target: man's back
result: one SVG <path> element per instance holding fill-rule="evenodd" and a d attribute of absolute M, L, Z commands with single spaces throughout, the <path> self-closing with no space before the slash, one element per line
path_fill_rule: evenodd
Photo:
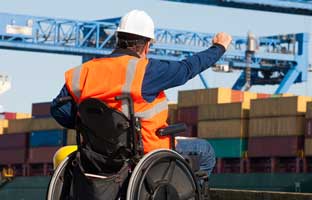
<path fill-rule="evenodd" d="M 126 89 L 132 85 L 134 78 L 137 83 L 139 78 L 141 79 L 144 77 L 136 74 L 136 66 L 128 66 L 134 62 L 148 62 L 144 59 L 139 59 L 135 57 L 127 55 L 121 55 L 123 56 L 94 59 L 83 64 L 66 72 L 65 76 L 66 82 L 66 86 L 69 91 L 78 104 L 82 101 L 87 98 L 96 98 L 106 102 L 113 101 L 115 96 L 121 95 L 122 92 L 126 92 L 130 93 L 130 87 L 127 92 Z M 131 91 L 131 96 L 138 96 L 140 92 L 136 88 Z M 76 91 L 80 91 L 76 94 L 75 93 Z"/>
<path fill-rule="evenodd" d="M 115 97 L 125 94 L 130 94 L 134 104 L 134 109 L 135 115 L 141 119 L 143 144 L 145 153 L 155 149 L 162 148 L 169 148 L 169 137 L 158 137 L 155 133 L 158 129 L 167 125 L 166 121 L 168 113 L 168 108 L 166 99 L 164 92 L 160 92 L 153 101 L 149 102 L 145 101 L 141 92 L 142 85 L 148 61 L 147 59 L 141 57 L 141 59 L 128 55 L 96 59 L 95 59 L 75 68 L 68 70 L 65 74 L 66 84 L 66 88 L 77 104 L 88 98 L 95 98 L 101 100 L 113 108 L 123 113 L 128 116 L 129 112 L 128 110 L 127 101 L 116 101 Z"/>

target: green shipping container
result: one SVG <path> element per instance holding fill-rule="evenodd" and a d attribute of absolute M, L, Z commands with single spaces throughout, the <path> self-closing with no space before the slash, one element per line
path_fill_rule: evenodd
<path fill-rule="evenodd" d="M 10 181 L 4 182 L 0 181 L 0 199 L 3 200 L 44 200 L 46 197 L 47 188 L 50 180 L 50 176 L 40 176 L 36 177 L 17 177 Z"/>
<path fill-rule="evenodd" d="M 212 146 L 213 147 L 217 158 L 238 158 L 243 156 L 245 151 L 247 150 L 247 143 L 248 145 L 247 139 L 240 138 L 236 138 L 232 139 L 208 139 L 207 140 Z"/>
<path fill-rule="evenodd" d="M 239 174 L 234 174 L 226 173 L 224 174 L 212 174 L 209 179 L 209 183 L 210 187 L 214 188 L 231 189 L 256 190 L 269 191 L 295 192 L 312 192 L 312 186 L 311 188 L 312 180 L 312 174 L 308 173 L 261 173 Z"/>

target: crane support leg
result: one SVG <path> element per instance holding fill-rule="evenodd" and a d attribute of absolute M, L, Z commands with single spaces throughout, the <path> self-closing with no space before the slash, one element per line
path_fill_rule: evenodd
<path fill-rule="evenodd" d="M 244 86 L 246 83 L 246 75 L 245 71 L 242 71 L 239 77 L 233 86 L 232 89 L 237 90 L 241 90 Z"/>
<path fill-rule="evenodd" d="M 275 94 L 279 94 L 287 92 L 290 87 L 295 81 L 300 74 L 299 71 L 296 70 L 296 68 L 293 68 L 289 70 L 286 75 L 283 79 L 279 86 L 275 92 Z"/>
<path fill-rule="evenodd" d="M 200 72 L 199 76 L 205 88 L 208 89 L 209 88 L 208 84 L 206 80 Z"/>

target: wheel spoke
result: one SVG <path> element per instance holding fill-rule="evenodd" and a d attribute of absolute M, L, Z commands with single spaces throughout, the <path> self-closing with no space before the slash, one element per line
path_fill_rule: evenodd
<path fill-rule="evenodd" d="M 153 181 L 151 177 L 147 174 L 144 180 L 144 184 L 146 187 L 146 189 L 149 194 L 153 194 L 155 190 L 156 186 L 155 182 Z"/>
<path fill-rule="evenodd" d="M 174 161 L 170 161 L 169 165 L 166 171 L 165 172 L 164 176 L 163 174 L 163 179 L 164 179 L 168 182 L 170 182 L 172 179 L 174 171 L 176 166 L 176 162 Z"/>

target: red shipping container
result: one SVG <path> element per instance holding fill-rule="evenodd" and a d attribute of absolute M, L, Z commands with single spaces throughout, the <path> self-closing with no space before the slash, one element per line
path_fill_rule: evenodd
<path fill-rule="evenodd" d="M 50 112 L 50 108 L 51 102 L 44 102 L 40 103 L 33 103 L 32 106 L 32 116 L 35 117 L 47 117 L 51 116 Z"/>
<path fill-rule="evenodd" d="M 26 159 L 26 152 L 27 154 L 26 148 L 22 149 L 1 149 L 0 152 L 0 163 L 1 165 L 16 164 L 20 164 L 25 163 Z"/>
<path fill-rule="evenodd" d="M 198 121 L 198 108 L 197 106 L 195 107 L 188 107 L 178 108 L 177 115 L 177 120 L 178 122 L 182 122 L 188 125 L 197 125 Z"/>
<path fill-rule="evenodd" d="M 306 124 L 306 137 L 312 138 L 312 119 L 307 119 Z"/>
<path fill-rule="evenodd" d="M 271 94 L 261 93 L 257 93 L 257 99 L 261 99 L 270 98 L 271 96 Z"/>
<path fill-rule="evenodd" d="M 4 113 L 0 113 L 1 117 L 2 115 L 1 119 L 16 119 L 16 113 L 10 112 L 2 112 Z"/>
<path fill-rule="evenodd" d="M 304 148 L 304 138 L 301 136 L 276 136 L 274 137 L 261 137 L 249 138 L 248 141 L 248 156 L 251 157 L 289 157 L 298 156 L 299 151 L 303 150 Z"/>
<path fill-rule="evenodd" d="M 53 161 L 53 157 L 55 153 L 60 147 L 38 147 L 36 148 L 29 148 L 28 161 L 28 163 L 32 164 L 35 163 L 52 163 Z"/>
<path fill-rule="evenodd" d="M 244 93 L 242 91 L 238 90 L 232 90 L 231 95 L 231 102 L 243 102 L 244 100 Z"/>
<path fill-rule="evenodd" d="M 0 149 L 12 149 L 17 148 L 21 149 L 22 148 L 26 148 L 28 144 L 28 133 L 17 133 L 15 134 L 6 134 L 0 135 Z"/>

